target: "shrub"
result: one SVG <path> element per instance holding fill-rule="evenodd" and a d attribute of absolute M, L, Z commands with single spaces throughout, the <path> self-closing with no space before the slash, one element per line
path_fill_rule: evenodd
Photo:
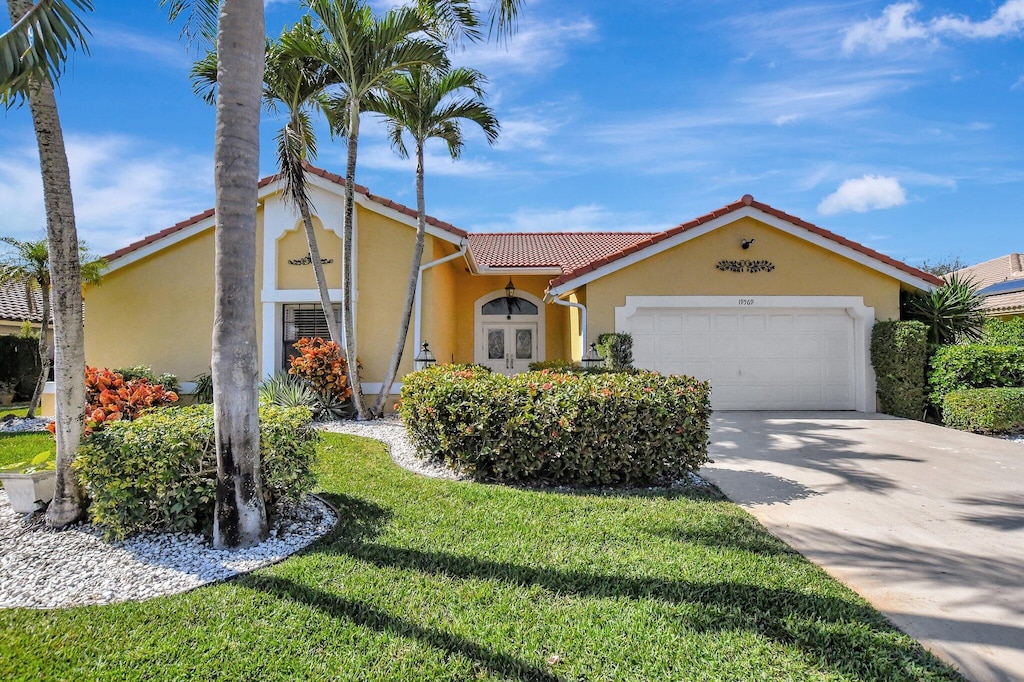
<path fill-rule="evenodd" d="M 555 371 L 573 371 L 581 369 L 579 365 L 569 360 L 559 359 L 555 359 L 538 362 L 529 363 L 528 367 L 530 371 L 554 370 Z"/>
<path fill-rule="evenodd" d="M 154 373 L 151 367 L 143 365 L 137 365 L 124 368 L 116 368 L 112 371 L 121 375 L 125 381 L 130 381 L 138 379 L 146 379 L 150 384 L 161 385 L 165 390 L 177 393 L 180 392 L 180 384 L 176 375 L 169 373 L 165 373 L 158 375 Z"/>
<path fill-rule="evenodd" d="M 263 380 L 259 388 L 260 402 L 285 407 L 307 407 L 316 419 L 344 418 L 350 416 L 351 402 L 339 400 L 332 395 L 317 393 L 305 379 L 298 376 L 278 373 Z"/>
<path fill-rule="evenodd" d="M 981 330 L 986 320 L 984 309 L 984 298 L 978 294 L 978 287 L 972 280 L 953 273 L 949 275 L 944 284 L 930 292 L 912 295 L 908 301 L 907 310 L 910 318 L 924 323 L 928 328 L 928 341 L 933 344 L 950 344 L 962 341 L 978 341 L 981 337 Z"/>
<path fill-rule="evenodd" d="M 1005 346 L 1024 346 L 1024 316 L 1005 319 L 990 319 L 986 321 L 982 331 L 983 342 L 988 345 Z"/>
<path fill-rule="evenodd" d="M 137 418 L 143 411 L 151 408 L 168 406 L 178 400 L 177 393 L 165 390 L 161 385 L 153 385 L 145 378 L 137 378 L 126 382 L 120 374 L 107 369 L 99 369 L 86 366 L 86 405 L 84 434 L 89 435 L 112 422 Z M 51 422 L 48 427 L 52 433 L 55 425 Z"/>
<path fill-rule="evenodd" d="M 627 333 L 605 333 L 598 336 L 597 346 L 598 352 L 605 361 L 605 367 L 614 370 L 624 370 L 633 368 L 633 358 L 632 349 L 633 343 L 632 336 Z"/>
<path fill-rule="evenodd" d="M 963 430 L 985 433 L 1009 432 L 1024 429 L 1024 388 L 984 388 L 952 391 L 946 394 L 943 404 L 943 420 L 947 426 Z"/>
<path fill-rule="evenodd" d="M 89 514 L 92 521 L 105 527 L 108 536 L 121 538 L 133 533 L 149 531 L 205 531 L 212 528 L 215 499 L 217 468 L 212 405 L 197 405 L 150 412 L 133 421 L 121 421 L 93 434 L 80 448 L 74 466 L 90 499 Z M 307 409 L 260 406 L 260 443 L 264 496 L 270 514 L 277 513 L 285 502 L 298 500 L 313 487 L 314 481 L 311 471 L 318 434 L 310 425 L 310 413 Z"/>
<path fill-rule="evenodd" d="M 22 399 L 31 398 L 41 370 L 37 338 L 26 338 L 10 335 L 12 336 L 0 336 L 0 381 L 11 381 L 16 383 L 15 391 L 16 396 Z"/>
<path fill-rule="evenodd" d="M 213 390 L 212 377 L 211 373 L 201 373 L 192 379 L 197 384 L 193 395 L 197 404 L 212 404 L 213 400 Z"/>
<path fill-rule="evenodd" d="M 464 366 L 444 366 L 413 373 L 404 377 L 399 410 L 421 455 L 470 473 L 478 479 L 506 482 L 540 482 L 590 485 L 637 484 L 670 480 L 707 462 L 710 384 L 686 376 L 666 376 L 645 372 L 612 374 L 535 372 L 509 377 Z"/>
<path fill-rule="evenodd" d="M 336 343 L 318 337 L 301 339 L 293 345 L 301 354 L 292 358 L 289 373 L 302 378 L 318 393 L 331 396 L 340 401 L 350 399 L 353 389 L 347 385 L 347 362 Z"/>
<path fill-rule="evenodd" d="M 929 379 L 932 403 L 939 406 L 943 404 L 946 394 L 956 390 L 979 388 L 1024 387 L 1024 347 L 1002 346 L 989 346 L 978 344 L 945 346 L 937 348 L 932 358 Z"/>
<path fill-rule="evenodd" d="M 912 419 L 922 420 L 926 405 L 927 327 L 922 323 L 914 321 L 890 321 L 876 322 L 872 330 L 871 349 L 871 358 L 876 376 L 879 408 L 882 413 Z"/>

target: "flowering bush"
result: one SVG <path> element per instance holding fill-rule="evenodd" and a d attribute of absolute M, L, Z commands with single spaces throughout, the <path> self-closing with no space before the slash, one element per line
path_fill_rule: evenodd
<path fill-rule="evenodd" d="M 547 370 L 510 377 L 465 366 L 440 366 L 404 376 L 399 409 L 420 454 L 470 473 L 479 479 L 512 482 L 541 482 L 591 485 L 636 484 L 673 480 L 707 462 L 707 451 L 710 410 L 710 384 L 685 376 L 664 376 L 650 372 L 610 373 L 563 373 Z"/>
<path fill-rule="evenodd" d="M 114 421 L 133 420 L 146 409 L 166 406 L 176 402 L 179 398 L 175 392 L 166 390 L 161 384 L 153 384 L 147 379 L 143 377 L 127 380 L 120 374 L 105 368 L 99 369 L 86 366 L 86 402 L 84 435 L 88 435 Z M 49 431 L 54 432 L 54 422 L 48 425 Z"/>
<path fill-rule="evenodd" d="M 301 339 L 292 346 L 299 351 L 300 355 L 292 358 L 289 374 L 303 378 L 319 394 L 332 397 L 337 401 L 347 400 L 352 395 L 352 388 L 348 386 L 347 373 L 347 362 L 336 343 L 317 337 Z"/>

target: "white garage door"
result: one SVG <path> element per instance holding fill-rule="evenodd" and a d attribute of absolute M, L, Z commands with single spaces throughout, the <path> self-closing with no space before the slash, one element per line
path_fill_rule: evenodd
<path fill-rule="evenodd" d="M 634 341 L 634 360 L 637 367 L 673 374 L 685 374 L 712 381 L 712 408 L 722 410 L 855 410 L 854 320 L 843 309 L 722 308 L 639 308 L 626 320 L 626 330 L 632 333 Z"/>

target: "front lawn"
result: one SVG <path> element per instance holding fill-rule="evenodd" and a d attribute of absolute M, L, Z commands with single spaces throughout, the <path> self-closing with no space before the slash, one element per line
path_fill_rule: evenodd
<path fill-rule="evenodd" d="M 30 460 L 43 451 L 55 452 L 55 446 L 54 437 L 48 432 L 12 433 L 0 432 L 0 472 L 11 470 L 18 470 L 29 464 Z"/>
<path fill-rule="evenodd" d="M 913 640 L 895 629 L 865 602 L 763 530 L 753 518 L 728 501 L 680 492 L 631 494 L 567 494 L 425 479 L 395 467 L 378 442 L 328 433 L 322 443 L 321 487 L 342 516 L 337 531 L 302 555 L 237 580 L 150 602 L 54 611 L 0 610 L 0 669 L 8 679 L 283 679 L 449 680 L 488 679 L 551 680 L 736 680 L 743 679 L 884 680 L 960 679 Z"/>

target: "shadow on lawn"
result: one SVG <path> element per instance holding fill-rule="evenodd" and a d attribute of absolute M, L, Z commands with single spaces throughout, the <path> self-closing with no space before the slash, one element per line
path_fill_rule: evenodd
<path fill-rule="evenodd" d="M 326 497 L 338 508 L 340 519 L 338 530 L 308 552 L 348 556 L 384 569 L 400 569 L 449 578 L 498 581 L 515 586 L 540 586 L 556 597 L 644 600 L 701 606 L 680 616 L 679 627 L 700 632 L 752 631 L 787 646 L 795 646 L 828 669 L 869 678 L 918 679 L 913 671 L 926 672 L 933 679 L 961 679 L 936 658 L 907 637 L 896 641 L 898 631 L 878 613 L 866 605 L 840 598 L 719 580 L 695 581 L 635 577 L 547 567 L 535 567 L 439 552 L 424 551 L 372 542 L 392 516 L 389 511 L 369 501 L 345 495 L 331 495 Z M 449 633 L 423 627 L 360 602 L 353 601 L 279 577 L 253 576 L 245 585 L 304 603 L 338 618 L 346 618 L 367 627 L 394 632 L 470 658 L 491 671 L 520 679 L 559 679 L 548 670 Z"/>

